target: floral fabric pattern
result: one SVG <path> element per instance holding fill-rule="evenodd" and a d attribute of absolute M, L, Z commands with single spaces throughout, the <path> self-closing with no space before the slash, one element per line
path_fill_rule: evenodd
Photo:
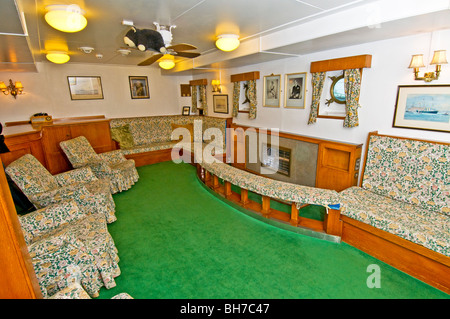
<path fill-rule="evenodd" d="M 240 82 L 234 82 L 233 85 L 233 106 L 232 115 L 233 117 L 237 117 L 238 116 L 239 108 L 240 90 Z"/>
<path fill-rule="evenodd" d="M 127 190 L 140 178 L 136 169 L 134 159 L 127 160 L 119 150 L 97 154 L 88 141 L 85 136 L 80 136 L 73 139 L 60 142 L 61 148 L 71 163 L 73 167 L 78 168 L 88 166 L 100 180 L 105 179 L 109 180 L 111 193 L 115 194 L 115 193 Z"/>
<path fill-rule="evenodd" d="M 77 169 L 52 176 L 44 166 L 31 154 L 25 154 L 25 155 L 9 164 L 5 171 L 35 207 L 39 209 L 64 200 L 74 199 L 77 203 L 80 209 L 88 213 L 93 213 L 98 212 L 104 215 L 108 223 L 112 223 L 117 219 L 115 215 L 115 204 L 109 189 L 109 185 L 98 179 L 89 168 L 79 170 Z"/>
<path fill-rule="evenodd" d="M 75 201 L 71 200 L 49 206 L 45 208 L 19 217 L 22 230 L 43 295 L 49 296 L 66 287 L 78 279 L 89 294 L 93 296 L 97 296 L 101 287 L 111 288 L 115 286 L 114 278 L 120 274 L 118 252 L 113 240 L 108 231 L 104 217 L 99 214 L 85 214 L 79 210 Z"/>
<path fill-rule="evenodd" d="M 417 205 L 413 205 L 377 194 L 371 191 L 358 187 L 352 187 L 345 190 L 340 193 L 343 203 L 342 214 L 349 217 L 388 232 L 442 254 L 446 256 L 450 256 L 450 217 L 444 214 L 437 213 L 421 207 Z"/>
<path fill-rule="evenodd" d="M 206 89 L 206 85 L 200 85 L 199 88 L 200 98 L 201 104 L 203 111 L 203 115 L 206 116 L 207 116 L 208 110 L 207 100 Z"/>
<path fill-rule="evenodd" d="M 198 109 L 197 104 L 198 94 L 198 90 L 197 86 L 191 86 L 192 94 L 191 93 L 192 109 L 192 113 L 197 114 Z"/>
<path fill-rule="evenodd" d="M 251 80 L 249 81 L 248 82 L 249 88 L 248 92 L 250 103 L 249 114 L 249 118 L 252 119 L 256 119 L 257 115 L 257 104 L 256 93 L 257 95 L 256 88 L 256 80 Z"/>
<path fill-rule="evenodd" d="M 326 72 L 315 72 L 317 73 L 312 73 L 312 101 L 309 119 L 307 124 L 311 124 L 316 123 L 317 119 L 319 106 L 324 84 Z"/>
<path fill-rule="evenodd" d="M 343 127 L 357 127 L 359 124 L 358 114 L 359 102 L 361 83 L 361 73 L 359 69 L 350 69 L 348 70 L 344 70 L 344 86 L 346 98 L 346 115 L 344 119 Z"/>
<path fill-rule="evenodd" d="M 411 204 L 432 211 L 446 214 L 450 217 L 450 146 L 447 145 L 414 140 L 402 139 L 384 136 L 371 136 L 363 179 L 362 187 L 374 193 Z"/>
<path fill-rule="evenodd" d="M 339 195 L 336 191 L 305 186 L 274 180 L 265 177 L 252 174 L 223 163 L 206 163 L 204 162 L 200 165 L 206 170 L 220 178 L 225 180 L 235 185 L 261 195 L 277 199 L 296 203 L 296 205 L 299 209 L 303 204 L 312 204 L 334 209 L 339 209 L 341 203 Z"/>

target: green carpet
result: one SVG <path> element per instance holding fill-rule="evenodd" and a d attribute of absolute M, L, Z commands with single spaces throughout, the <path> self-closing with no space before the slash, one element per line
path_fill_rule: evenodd
<path fill-rule="evenodd" d="M 130 190 L 115 195 L 117 221 L 108 227 L 119 251 L 121 275 L 116 278 L 117 287 L 108 290 L 102 287 L 99 298 L 106 299 L 125 291 L 137 299 L 231 299 L 364 298 L 448 298 L 448 295 L 413 278 L 344 243 L 337 244 L 288 231 L 251 217 L 228 205 L 205 189 L 197 179 L 195 169 L 192 165 L 166 162 L 138 168 L 140 179 Z M 380 288 L 368 288 L 366 281 L 371 274 L 367 269 L 374 263 L 380 267 Z"/>

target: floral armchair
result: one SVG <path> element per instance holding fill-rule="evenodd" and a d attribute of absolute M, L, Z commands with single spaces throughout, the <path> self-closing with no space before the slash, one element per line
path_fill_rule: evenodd
<path fill-rule="evenodd" d="M 104 215 L 108 224 L 117 220 L 115 213 L 115 204 L 111 194 L 108 181 L 98 179 L 88 167 L 74 170 L 55 175 L 51 175 L 49 171 L 31 154 L 27 154 L 8 165 L 5 170 L 10 177 L 22 191 L 36 208 L 39 209 L 63 200 L 74 199 L 80 208 L 89 213 L 98 212 Z"/>
<path fill-rule="evenodd" d="M 113 194 L 130 189 L 139 178 L 138 173 L 136 169 L 134 160 L 130 159 L 126 159 L 121 150 L 117 150 L 103 153 L 97 154 L 85 136 L 80 136 L 70 140 L 60 142 L 61 147 L 74 168 L 89 167 L 99 179 L 109 179 L 111 192 Z"/>
<path fill-rule="evenodd" d="M 103 217 L 98 214 L 87 214 L 81 211 L 74 200 L 61 202 L 19 217 L 21 228 L 42 293 L 45 298 L 52 295 L 76 282 L 80 282 L 89 295 L 96 297 L 101 287 L 111 288 L 115 286 L 115 279 L 120 273 L 118 252 L 113 240 L 107 229 L 107 225 Z"/>

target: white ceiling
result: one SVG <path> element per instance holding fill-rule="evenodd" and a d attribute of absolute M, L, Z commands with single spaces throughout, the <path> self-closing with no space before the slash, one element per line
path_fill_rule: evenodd
<path fill-rule="evenodd" d="M 116 51 L 124 46 L 123 37 L 130 27 L 122 25 L 122 20 L 132 20 L 137 28 L 154 28 L 153 22 L 175 26 L 172 44 L 187 43 L 194 45 L 202 55 L 194 59 L 176 59 L 177 67 L 169 73 L 181 72 L 188 73 L 195 69 L 236 67 L 334 48 L 435 30 L 450 28 L 450 0 L 377 0 L 213 0 L 18 0 L 2 0 L 0 8 L 0 71 L 36 71 L 35 62 L 46 61 L 45 52 L 63 47 L 70 52 L 71 59 L 69 63 L 93 63 L 135 65 L 149 57 L 153 53 L 134 51 L 125 57 Z M 88 24 L 84 30 L 73 34 L 60 32 L 47 25 L 44 19 L 45 7 L 51 4 L 74 4 L 85 10 Z M 223 33 L 239 33 L 242 45 L 234 52 L 226 53 L 217 50 L 214 44 L 216 36 Z M 93 53 L 87 54 L 77 48 L 87 45 L 94 48 Z M 103 54 L 103 59 L 97 59 L 95 54 Z"/>

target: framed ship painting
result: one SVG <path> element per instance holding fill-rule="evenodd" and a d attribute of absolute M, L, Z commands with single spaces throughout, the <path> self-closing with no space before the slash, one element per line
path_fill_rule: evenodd
<path fill-rule="evenodd" d="M 450 85 L 422 85 L 418 86 L 399 86 L 398 88 L 396 105 L 393 124 L 393 127 L 439 131 L 446 132 L 450 132 Z"/>

